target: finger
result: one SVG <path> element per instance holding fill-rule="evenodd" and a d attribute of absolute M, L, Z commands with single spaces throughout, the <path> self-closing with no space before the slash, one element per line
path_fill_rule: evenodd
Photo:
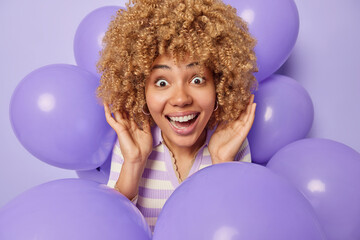
<path fill-rule="evenodd" d="M 243 123 L 247 121 L 251 110 L 251 105 L 253 101 L 254 97 L 254 95 L 252 94 L 249 99 L 249 103 L 247 104 L 246 109 L 243 110 L 240 115 L 238 119 L 239 124 L 240 123 Z"/>
<path fill-rule="evenodd" d="M 245 120 L 247 117 L 247 108 L 243 110 L 240 115 L 237 121 L 237 122 L 241 123 L 246 121 Z"/>
<path fill-rule="evenodd" d="M 110 109 L 108 104 L 106 103 L 103 104 L 104 108 L 105 116 L 107 121 L 112 119 L 112 117 Z"/>
<path fill-rule="evenodd" d="M 114 116 L 116 121 L 118 122 L 122 122 L 124 120 L 121 113 L 119 111 L 115 111 L 117 112 L 114 112 Z"/>
<path fill-rule="evenodd" d="M 136 122 L 132 119 L 128 121 L 130 121 L 130 123 L 131 129 L 135 131 L 136 130 L 140 130 L 140 129 Z"/>
<path fill-rule="evenodd" d="M 250 101 L 249 103 L 252 104 L 254 101 L 254 96 L 255 98 L 254 94 L 251 94 Z"/>
<path fill-rule="evenodd" d="M 245 123 L 249 121 L 249 118 L 251 114 L 252 108 L 253 110 L 254 94 L 252 94 L 249 100 L 249 102 L 246 109 L 246 114 L 244 116 L 244 121 Z"/>
<path fill-rule="evenodd" d="M 113 127 L 113 129 L 116 123 L 115 119 L 112 117 L 110 109 L 108 104 L 106 103 L 102 104 L 104 105 L 104 110 L 106 119 L 109 125 Z"/>
<path fill-rule="evenodd" d="M 118 111 L 114 112 L 115 119 L 119 122 L 121 123 L 125 123 L 129 121 L 129 119 L 127 117 L 126 113 L 122 111 L 120 113 L 119 109 Z"/>
<path fill-rule="evenodd" d="M 131 126 L 129 121 L 125 116 L 125 114 L 119 111 L 115 111 L 117 112 L 114 112 L 114 115 L 116 120 L 118 124 L 123 126 L 124 127 L 128 129 L 130 129 L 130 125 Z"/>
<path fill-rule="evenodd" d="M 105 113 L 105 115 L 108 115 L 110 112 L 110 110 L 108 105 L 105 101 L 103 104 Z"/>
<path fill-rule="evenodd" d="M 249 131 L 252 126 L 254 121 L 256 108 L 256 103 L 252 103 L 251 111 L 249 115 L 248 122 L 247 120 L 247 125 L 249 129 Z"/>
<path fill-rule="evenodd" d="M 128 121 L 129 121 L 129 114 L 127 112 L 123 111 L 124 112 L 121 112 L 122 119 Z"/>
<path fill-rule="evenodd" d="M 254 94 L 251 94 L 248 105 L 247 106 L 247 111 L 250 112 L 252 108 L 254 101 Z"/>
<path fill-rule="evenodd" d="M 143 125 L 143 131 L 147 132 L 147 133 L 151 132 L 150 122 L 148 120 L 144 122 Z"/>
<path fill-rule="evenodd" d="M 135 125 L 133 126 L 137 128 L 135 129 L 142 131 L 146 133 L 150 133 L 151 131 L 150 123 L 149 120 L 144 120 L 144 122 L 142 122 L 141 126 L 137 126 L 139 125 L 135 123 L 135 120 L 133 124 Z"/>
<path fill-rule="evenodd" d="M 251 112 L 250 112 L 248 120 L 244 123 L 242 127 L 240 132 L 242 133 L 238 136 L 243 136 L 241 137 L 246 138 L 253 124 L 255 115 L 256 103 L 253 103 L 251 108 Z"/>

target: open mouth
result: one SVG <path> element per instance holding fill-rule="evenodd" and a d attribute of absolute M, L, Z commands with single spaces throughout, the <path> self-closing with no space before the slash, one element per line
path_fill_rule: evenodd
<path fill-rule="evenodd" d="M 172 125 L 174 127 L 178 129 L 184 129 L 190 126 L 195 122 L 199 115 L 199 113 L 194 113 L 184 116 L 178 117 L 174 117 L 166 116 L 166 117 Z"/>

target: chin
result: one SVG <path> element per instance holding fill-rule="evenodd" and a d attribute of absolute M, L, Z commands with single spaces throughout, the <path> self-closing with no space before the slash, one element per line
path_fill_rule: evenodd
<path fill-rule="evenodd" d="M 204 129 L 199 133 L 197 134 L 193 134 L 185 136 L 178 135 L 172 134 L 173 135 L 169 138 L 168 138 L 171 142 L 176 144 L 177 146 L 185 148 L 185 147 L 188 148 L 193 147 L 197 142 L 201 136 Z"/>

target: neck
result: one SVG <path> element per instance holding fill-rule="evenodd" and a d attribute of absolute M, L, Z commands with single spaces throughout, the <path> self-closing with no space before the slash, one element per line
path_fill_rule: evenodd
<path fill-rule="evenodd" d="M 205 128 L 195 143 L 191 146 L 180 146 L 172 143 L 165 137 L 167 136 L 163 136 L 165 143 L 174 156 L 176 160 L 187 159 L 192 160 L 197 152 L 205 142 L 206 138 L 206 130 Z"/>

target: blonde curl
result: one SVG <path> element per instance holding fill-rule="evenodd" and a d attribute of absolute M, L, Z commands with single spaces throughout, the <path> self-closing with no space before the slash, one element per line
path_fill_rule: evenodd
<path fill-rule="evenodd" d="M 149 75 L 152 63 L 159 55 L 168 54 L 175 58 L 175 62 L 181 62 L 187 57 L 198 60 L 199 64 L 211 70 L 214 76 L 218 109 L 213 114 L 207 126 L 211 128 L 221 121 L 232 121 L 238 118 L 247 105 L 251 94 L 257 87 L 257 83 L 253 73 L 257 71 L 254 49 L 256 41 L 249 33 L 247 25 L 236 13 L 235 9 L 218 0 L 131 0 L 127 5 L 126 10 L 120 9 L 110 24 L 103 40 L 104 46 L 97 66 L 101 75 L 101 80 L 97 92 L 98 96 L 105 102 L 111 105 L 112 111 L 119 111 L 126 114 L 130 119 L 134 119 L 140 127 L 146 122 L 154 124 L 153 119 L 142 112 L 145 101 L 145 81 Z"/>

